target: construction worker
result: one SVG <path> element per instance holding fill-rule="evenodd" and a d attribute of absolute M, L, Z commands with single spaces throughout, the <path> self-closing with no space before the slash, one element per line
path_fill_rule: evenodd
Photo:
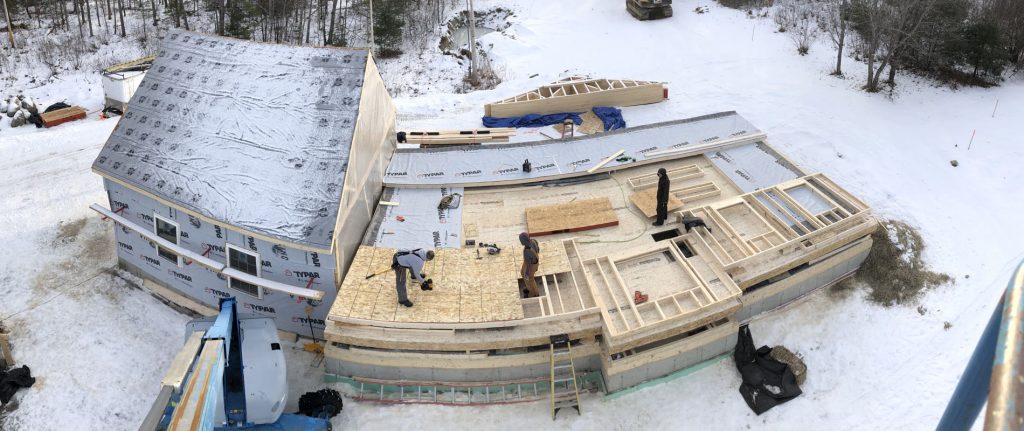
<path fill-rule="evenodd" d="M 523 262 L 521 272 L 527 291 L 527 297 L 535 297 L 539 296 L 539 289 L 535 280 L 536 273 L 539 267 L 540 251 L 538 242 L 530 237 L 527 232 L 522 232 L 519 236 L 519 240 L 523 247 Z"/>
<path fill-rule="evenodd" d="M 658 183 L 656 195 L 657 202 L 656 207 L 657 216 L 656 221 L 652 224 L 655 226 L 662 226 L 667 218 L 667 208 L 669 196 L 670 181 L 664 168 L 660 168 L 657 172 L 658 179 Z"/>
<path fill-rule="evenodd" d="M 407 272 L 411 272 L 414 278 L 420 283 L 421 289 L 425 291 L 432 290 L 432 279 L 424 279 L 423 268 L 425 262 L 433 259 L 435 255 L 432 250 L 424 250 L 419 248 L 412 250 L 400 250 L 394 254 L 392 261 L 392 268 L 395 272 L 396 278 L 396 287 L 399 303 L 407 307 L 412 307 L 413 303 L 408 299 L 406 286 Z"/>

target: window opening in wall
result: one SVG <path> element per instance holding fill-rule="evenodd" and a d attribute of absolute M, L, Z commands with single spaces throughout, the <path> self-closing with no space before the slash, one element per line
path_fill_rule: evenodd
<path fill-rule="evenodd" d="M 156 233 L 159 237 L 172 243 L 178 246 L 180 237 L 180 232 L 177 223 L 164 218 L 158 215 L 154 214 L 154 228 Z M 157 251 L 159 256 L 172 262 L 181 267 L 181 256 L 168 249 L 157 245 Z"/>
<path fill-rule="evenodd" d="M 227 243 L 227 261 L 228 267 L 259 278 L 261 271 L 259 253 L 248 252 Z M 232 277 L 228 277 L 228 287 L 258 298 L 262 298 L 263 292 L 261 287 Z"/>

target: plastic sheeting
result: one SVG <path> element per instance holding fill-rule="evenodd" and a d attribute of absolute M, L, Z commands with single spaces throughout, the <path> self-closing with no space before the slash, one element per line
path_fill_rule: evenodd
<path fill-rule="evenodd" d="M 571 119 L 576 125 L 580 125 L 583 121 L 578 113 L 558 113 L 545 115 L 535 114 L 530 114 L 519 117 L 511 117 L 503 118 L 486 116 L 482 118 L 482 122 L 485 127 L 493 128 L 498 127 L 513 127 L 517 128 L 524 127 L 540 127 L 557 124 L 561 124 L 567 119 Z"/>
<path fill-rule="evenodd" d="M 461 227 L 462 203 L 456 208 L 438 209 L 439 202 L 445 196 L 464 193 L 462 188 L 407 189 L 388 189 L 384 195 L 386 200 L 399 203 L 395 206 L 379 205 L 375 216 L 374 231 L 368 232 L 368 245 L 384 247 L 412 249 L 419 248 L 461 248 Z"/>
<path fill-rule="evenodd" d="M 603 121 L 604 131 L 608 131 L 627 127 L 623 118 L 621 109 L 613 107 L 593 107 L 592 112 Z"/>
<path fill-rule="evenodd" d="M 617 130 L 597 135 L 497 146 L 471 146 L 419 149 L 398 149 L 385 175 L 385 185 L 396 187 L 421 187 L 514 181 L 522 182 L 543 180 L 555 176 L 587 175 L 586 170 L 622 149 L 625 155 L 642 162 L 646 159 L 645 154 L 665 150 L 694 146 L 713 141 L 758 134 L 759 130 L 735 112 L 725 112 L 688 119 Z M 624 158 L 625 161 L 613 160 L 603 166 L 611 168 L 635 163 Z M 526 159 L 530 160 L 533 169 L 528 173 L 522 172 L 521 166 Z"/>
<path fill-rule="evenodd" d="M 368 51 L 264 44 L 171 29 L 164 39 L 155 61 L 93 166 L 104 175 L 134 186 L 184 208 L 258 234 L 330 250 L 361 95 Z"/>
<path fill-rule="evenodd" d="M 833 208 L 833 205 L 820 195 L 805 185 L 801 185 L 786 190 L 786 193 L 796 202 L 801 206 L 806 209 L 812 214 L 818 214 Z"/>
<path fill-rule="evenodd" d="M 799 169 L 787 162 L 762 143 L 753 143 L 712 151 L 704 154 L 745 193 L 751 192 L 803 176 Z"/>

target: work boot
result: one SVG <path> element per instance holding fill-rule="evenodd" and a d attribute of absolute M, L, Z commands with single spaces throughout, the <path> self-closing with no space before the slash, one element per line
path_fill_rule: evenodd
<path fill-rule="evenodd" d="M 403 301 L 399 301 L 400 304 L 405 306 L 406 307 L 412 307 L 413 305 L 413 304 L 409 299 Z"/>
<path fill-rule="evenodd" d="M 662 221 L 657 221 L 652 224 L 654 226 L 661 226 L 665 223 Z"/>

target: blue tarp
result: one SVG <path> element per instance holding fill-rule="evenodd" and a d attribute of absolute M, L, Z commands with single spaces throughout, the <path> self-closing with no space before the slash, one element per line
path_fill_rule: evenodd
<path fill-rule="evenodd" d="M 557 124 L 561 124 L 567 119 L 571 119 L 576 125 L 580 125 L 583 121 L 580 117 L 580 113 L 559 113 L 547 115 L 531 114 L 519 117 L 510 117 L 504 118 L 484 116 L 482 120 L 484 127 L 539 127 Z M 612 107 L 594 107 L 592 110 L 596 116 L 602 120 L 604 126 L 604 130 L 607 131 L 626 127 L 626 123 L 623 119 L 622 114 L 620 109 Z"/>
<path fill-rule="evenodd" d="M 511 117 L 503 118 L 486 116 L 482 118 L 483 123 L 485 127 L 539 127 L 556 124 L 562 124 L 565 119 L 571 119 L 577 126 L 583 122 L 578 113 L 558 113 L 549 115 L 530 114 L 519 117 Z"/>
<path fill-rule="evenodd" d="M 594 107 L 592 110 L 596 116 L 602 120 L 605 131 L 613 130 L 627 127 L 622 115 L 621 109 L 613 107 Z"/>

